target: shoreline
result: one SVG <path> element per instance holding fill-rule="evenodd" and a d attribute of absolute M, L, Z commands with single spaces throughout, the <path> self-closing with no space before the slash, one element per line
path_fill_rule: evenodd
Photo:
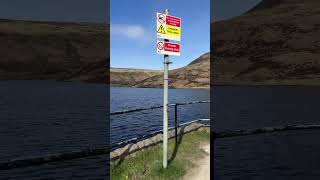
<path fill-rule="evenodd" d="M 110 85 L 110 87 L 119 88 L 131 88 L 144 89 L 142 88 L 149 89 L 162 89 L 162 85 L 161 87 L 143 87 L 127 86 L 111 84 L 103 82 L 92 81 L 74 80 L 66 80 L 46 79 L 0 79 L 0 82 L 11 81 L 49 81 L 53 82 L 72 83 L 92 84 L 101 84 Z M 320 82 L 319 84 L 313 83 L 315 84 L 216 84 L 212 85 L 213 89 L 215 87 L 254 87 L 258 88 L 267 87 L 320 87 Z M 198 89 L 209 90 L 212 88 L 208 87 L 169 87 L 169 89 Z"/>
<path fill-rule="evenodd" d="M 320 87 L 320 84 L 272 84 L 274 85 L 270 84 L 266 84 L 254 85 L 240 84 L 236 84 L 232 85 L 228 84 L 223 85 L 219 84 L 221 85 L 213 85 L 213 87 L 257 87 L 255 88 L 264 87 Z"/>
<path fill-rule="evenodd" d="M 129 88 L 144 89 L 163 89 L 163 87 L 141 87 L 125 86 L 117 86 L 110 84 L 110 87 L 119 88 Z M 169 87 L 169 89 L 193 89 L 191 90 L 195 89 L 199 89 L 208 90 L 211 88 L 209 86 L 208 88 L 202 87 L 197 87 L 181 88 L 175 88 Z"/>
<path fill-rule="evenodd" d="M 111 179 L 122 179 L 122 177 L 128 177 L 125 179 L 136 179 L 136 177 L 147 179 L 170 179 L 174 180 L 183 178 L 187 173 L 187 172 L 195 167 L 190 164 L 196 162 L 200 162 L 207 154 L 202 149 L 202 145 L 210 143 L 210 128 L 199 124 L 192 124 L 185 127 L 180 127 L 178 135 L 178 142 L 175 143 L 174 137 L 168 139 L 168 153 L 169 161 L 168 165 L 170 168 L 164 170 L 162 166 L 162 135 L 159 134 L 150 138 L 133 144 L 129 144 L 110 153 L 110 169 Z"/>

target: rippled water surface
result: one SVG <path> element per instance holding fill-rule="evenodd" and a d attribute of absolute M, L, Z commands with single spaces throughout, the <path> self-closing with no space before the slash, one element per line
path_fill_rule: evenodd
<path fill-rule="evenodd" d="M 65 82 L 43 81 L 0 81 L 0 139 L 1 144 L 0 153 L 0 161 L 16 158 L 50 153 L 67 152 L 86 148 L 99 146 L 107 144 L 107 111 L 109 107 L 107 95 L 108 93 L 108 86 L 101 84 L 69 83 Z M 4 171 L 0 171 L 0 179 L 82 179 L 104 179 L 107 173 L 106 166 L 107 163 L 105 157 L 101 156 L 100 157 L 86 158 L 43 165 Z"/>
<path fill-rule="evenodd" d="M 107 123 L 107 116 L 108 110 L 113 111 L 158 105 L 162 105 L 162 89 L 111 88 L 110 105 L 108 100 L 109 90 L 107 85 L 99 84 L 75 83 L 48 81 L 0 81 L 0 140 L 1 144 L 0 153 L 0 161 L 30 156 L 73 151 L 90 147 L 96 147 L 108 144 L 107 136 L 109 133 Z M 102 179 L 106 179 L 108 171 L 106 157 L 102 156 L 91 157 L 52 163 L 24 168 L 0 171 L 0 179 Z M 112 116 L 111 121 L 111 142 L 117 142 L 149 133 L 162 128 L 162 110 L 153 110 L 125 115 Z M 209 99 L 209 90 L 194 90 L 180 89 L 178 90 L 169 90 L 170 103 L 183 102 Z M 180 123 L 196 119 L 209 117 L 209 103 L 199 105 L 190 105 L 178 109 Z M 170 125 L 172 125 L 172 109 L 170 109 Z"/>
<path fill-rule="evenodd" d="M 320 141 L 320 130 L 302 130 L 296 131 L 279 132 L 268 134 L 238 137 L 231 138 L 217 139 L 214 145 L 214 157 L 215 179 L 221 180 L 246 179 L 268 179 L 278 180 L 289 179 L 320 179 Z M 305 124 L 316 123 L 320 124 L 320 113 L 319 109 L 320 95 L 320 87 L 216 87 L 212 89 L 213 99 L 213 127 L 215 131 L 257 128 L 269 126 L 276 126 L 290 124 Z"/>
<path fill-rule="evenodd" d="M 113 143 L 144 135 L 145 134 L 154 132 L 162 129 L 163 123 L 162 109 L 154 109 L 156 110 L 151 110 L 120 115 L 111 116 L 111 143 Z M 119 111 L 121 110 L 155 106 L 158 105 L 162 105 L 163 101 L 163 89 L 143 88 L 123 88 L 111 87 L 111 112 Z M 210 91 L 206 89 L 169 89 L 169 103 L 178 103 L 196 101 L 204 101 L 210 99 Z M 198 104 L 182 106 L 178 108 L 178 119 L 179 123 L 187 122 L 192 120 L 205 118 L 209 118 L 210 112 L 210 104 L 206 103 L 207 104 Z M 174 126 L 174 108 L 169 108 L 169 126 Z"/>

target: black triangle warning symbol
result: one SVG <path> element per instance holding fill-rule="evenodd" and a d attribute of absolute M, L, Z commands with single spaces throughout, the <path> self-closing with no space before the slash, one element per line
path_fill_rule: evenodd
<path fill-rule="evenodd" d="M 164 25 L 160 25 L 160 26 L 157 31 L 159 33 L 166 34 L 165 31 L 164 27 L 162 26 Z"/>

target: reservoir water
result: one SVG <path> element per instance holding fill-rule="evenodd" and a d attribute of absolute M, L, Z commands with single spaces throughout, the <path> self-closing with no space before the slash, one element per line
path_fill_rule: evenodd
<path fill-rule="evenodd" d="M 107 85 L 46 81 L 0 81 L 0 136 L 1 140 L 0 157 L 1 161 L 19 157 L 61 152 L 66 152 L 82 148 L 99 146 L 107 144 L 108 123 L 107 113 L 109 107 L 111 112 L 142 107 L 147 107 L 162 104 L 162 89 L 110 88 L 110 105 L 108 99 L 109 89 Z M 214 166 L 216 179 L 312 179 L 319 179 L 320 151 L 320 130 L 300 130 L 231 138 L 217 139 L 214 145 Z M 292 124 L 302 124 L 319 123 L 320 119 L 319 113 L 320 87 L 284 87 L 216 87 L 212 89 L 213 99 L 213 115 L 212 128 L 216 131 L 256 128 Z M 104 179 L 107 175 L 105 155 L 95 157 L 51 163 L 44 165 L 0 171 L 0 179 Z M 111 129 L 110 136 L 113 143 L 162 129 L 162 110 L 153 110 L 114 116 L 110 120 Z M 210 99 L 209 90 L 199 89 L 173 89 L 168 92 L 171 103 Z M 181 107 L 178 111 L 180 123 L 199 118 L 209 118 L 209 106 L 205 104 Z M 170 123 L 172 126 L 172 108 L 170 114 Z"/>
<path fill-rule="evenodd" d="M 109 89 L 107 85 L 101 84 L 70 83 L 66 82 L 43 81 L 0 81 L 0 140 L 1 144 L 0 153 L 0 161 L 30 156 L 73 151 L 90 147 L 102 146 L 107 144 L 107 111 L 109 107 L 108 98 Z M 24 179 L 28 180 L 49 179 L 105 179 L 108 173 L 106 169 L 107 161 L 105 156 L 93 157 L 67 161 L 63 161 L 36 166 L 0 171 L 0 179 Z"/>
<path fill-rule="evenodd" d="M 1 140 L 0 157 L 1 161 L 22 157 L 72 151 L 92 147 L 99 147 L 108 144 L 107 136 L 110 132 L 111 144 L 162 129 L 162 110 L 157 110 L 114 116 L 110 120 L 107 116 L 109 108 L 111 112 L 120 110 L 162 105 L 162 89 L 119 88 L 111 87 L 109 93 L 109 86 L 102 84 L 92 84 L 71 82 L 39 81 L 0 81 L 0 136 Z M 101 156 L 58 162 L 37 166 L 0 171 L 0 179 L 95 179 L 104 179 L 108 175 L 106 156 Z M 169 93 L 170 103 L 175 103 L 209 99 L 209 90 L 197 89 L 171 89 Z M 201 104 L 199 105 L 190 105 L 178 109 L 180 123 L 199 118 L 209 118 L 209 104 Z M 111 132 L 107 128 L 110 121 Z M 110 104 L 107 96 L 110 92 Z M 170 110 L 170 118 L 172 119 L 172 110 Z"/>
<path fill-rule="evenodd" d="M 315 180 L 320 178 L 320 145 L 319 141 L 320 135 L 320 130 L 303 130 L 297 131 L 278 132 L 270 134 L 257 135 L 218 139 L 214 143 L 214 161 L 215 179 L 222 180 L 244 179 L 257 180 L 271 179 L 276 180 L 291 179 L 302 179 Z M 320 87 L 296 87 L 292 86 L 268 87 L 235 87 L 228 86 L 224 87 L 216 87 L 212 89 L 213 101 L 213 130 L 218 131 L 258 128 L 263 127 L 285 125 L 320 123 L 320 113 L 319 109 L 320 95 Z"/>
<path fill-rule="evenodd" d="M 153 109 L 155 110 L 150 110 L 120 115 L 111 116 L 111 137 L 110 141 L 113 143 L 122 141 L 137 137 L 157 131 L 162 130 L 163 122 L 163 114 L 162 109 Z M 157 106 L 158 105 L 162 105 L 163 101 L 163 90 L 154 88 L 121 88 L 111 87 L 111 112 L 119 111 L 129 109 Z M 169 89 L 169 103 L 179 103 L 195 101 L 201 101 L 210 100 L 210 91 L 206 89 Z M 210 115 L 210 103 L 204 104 L 196 104 L 181 106 L 178 107 L 178 122 L 182 123 L 198 119 L 208 119 Z M 169 108 L 169 127 L 174 125 L 174 107 Z"/>

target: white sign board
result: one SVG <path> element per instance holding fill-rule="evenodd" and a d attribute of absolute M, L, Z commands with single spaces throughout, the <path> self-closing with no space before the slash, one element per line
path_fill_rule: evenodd
<path fill-rule="evenodd" d="M 157 54 L 166 55 L 180 56 L 180 45 L 175 43 L 173 43 L 162 41 L 157 41 Z"/>
<path fill-rule="evenodd" d="M 168 15 L 161 13 L 157 13 L 157 38 L 159 38 L 171 40 L 180 41 L 181 33 L 181 18 Z"/>

